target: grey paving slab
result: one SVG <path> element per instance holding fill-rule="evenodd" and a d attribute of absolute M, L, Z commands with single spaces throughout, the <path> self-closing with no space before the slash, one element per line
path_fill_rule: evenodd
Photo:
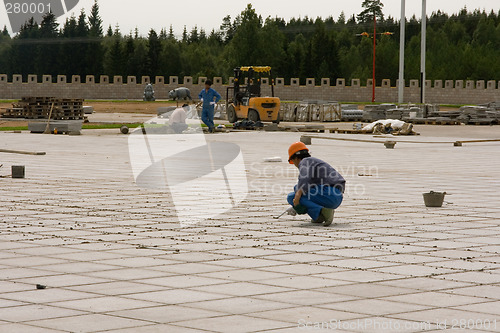
<path fill-rule="evenodd" d="M 5 293 L 1 296 L 7 299 L 14 300 L 22 302 L 40 304 L 47 304 L 53 302 L 71 300 L 86 299 L 95 297 L 95 294 L 88 293 L 69 290 L 56 288 L 52 288 L 40 290 L 33 289 L 33 290 L 18 292 Z"/>
<path fill-rule="evenodd" d="M 0 330 L 4 331 L 5 332 L 16 332 L 37 333 L 51 333 L 64 332 L 66 331 L 53 329 L 44 328 L 37 326 L 33 326 L 25 324 L 15 323 L 8 323 L 6 324 L 0 324 Z"/>
<path fill-rule="evenodd" d="M 298 329 L 300 321 L 325 322 L 329 322 L 333 320 L 343 320 L 364 317 L 358 313 L 349 312 L 348 310 L 344 310 L 336 311 L 332 309 L 321 308 L 312 306 L 301 306 L 297 307 L 253 313 L 252 316 L 263 318 L 285 321 L 295 325 Z"/>
<path fill-rule="evenodd" d="M 113 329 L 118 329 L 134 327 L 137 331 L 141 329 L 139 327 L 147 325 L 152 323 L 132 319 L 96 314 L 87 314 L 89 315 L 76 316 L 54 319 L 46 319 L 30 323 L 40 327 L 66 331 L 69 329 L 73 332 L 92 332 L 105 331 Z"/>
<path fill-rule="evenodd" d="M 107 332 L 120 333 L 137 333 L 139 329 L 141 333 L 161 333 L 165 332 L 174 333 L 185 333 L 208 332 L 214 332 L 214 331 L 195 329 L 167 324 L 153 324 L 148 326 L 141 326 L 140 329 L 136 327 L 121 329 L 112 330 L 108 330 Z"/>
<path fill-rule="evenodd" d="M 18 306 L 0 309 L 1 317 L 3 321 L 20 323 L 23 322 L 46 319 L 47 318 L 60 318 L 77 315 L 84 314 L 84 312 L 72 309 L 66 309 L 52 306 L 42 305 L 29 304 L 29 305 Z"/>
<path fill-rule="evenodd" d="M 178 305 L 198 302 L 202 301 L 220 299 L 226 298 L 229 296 L 211 292 L 207 292 L 195 290 L 183 289 L 166 289 L 168 290 L 153 291 L 155 292 L 139 293 L 127 296 L 134 299 L 142 300 L 159 303 L 167 305 Z"/>
<path fill-rule="evenodd" d="M 254 317 L 250 317 L 239 315 L 229 315 L 231 316 L 218 317 L 177 322 L 177 325 L 181 325 L 186 327 L 203 330 L 205 329 L 217 332 L 225 332 L 230 333 L 247 332 L 277 329 L 283 327 L 291 327 L 292 325 L 282 321 L 261 318 L 257 319 Z"/>
<path fill-rule="evenodd" d="M 226 315 L 227 312 L 217 312 L 222 309 L 218 306 L 203 308 L 202 306 L 197 308 L 172 305 L 164 306 L 144 308 L 139 309 L 118 311 L 108 313 L 111 315 L 125 318 L 129 318 L 163 324 L 195 319 L 217 317 Z M 211 301 L 209 302 L 199 302 L 195 304 L 202 304 L 214 302 L 219 302 L 217 301 Z M 217 311 L 212 310 L 217 308 Z"/>
<path fill-rule="evenodd" d="M 331 309 L 339 311 L 346 311 L 360 314 L 364 314 L 377 316 L 384 315 L 410 312 L 428 309 L 432 307 L 426 305 L 402 303 L 379 299 L 363 299 L 361 300 L 356 300 L 330 304 L 324 304 L 320 306 L 323 308 Z"/>

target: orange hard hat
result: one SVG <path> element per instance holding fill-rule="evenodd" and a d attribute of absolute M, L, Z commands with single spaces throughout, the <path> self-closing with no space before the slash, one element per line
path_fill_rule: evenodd
<path fill-rule="evenodd" d="M 309 150 L 303 142 L 295 142 L 289 147 L 288 151 L 289 157 L 288 161 L 290 164 L 294 164 L 290 160 L 294 154 L 300 151 L 305 150 L 309 151 Z"/>

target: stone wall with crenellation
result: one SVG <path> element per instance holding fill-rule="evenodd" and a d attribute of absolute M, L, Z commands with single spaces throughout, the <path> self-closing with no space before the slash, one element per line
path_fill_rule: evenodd
<path fill-rule="evenodd" d="M 142 99 L 145 85 L 150 82 L 154 85 L 156 99 L 168 99 L 168 91 L 182 86 L 190 89 L 194 99 L 203 88 L 206 77 L 200 77 L 195 83 L 192 77 L 188 76 L 181 78 L 174 76 L 167 77 L 157 76 L 151 81 L 151 77 L 145 76 L 138 79 L 133 75 L 125 78 L 120 76 L 110 77 L 104 75 L 97 78 L 88 74 L 84 79 L 77 75 L 73 75 L 69 81 L 65 75 L 59 75 L 55 78 L 49 75 L 44 75 L 40 78 L 36 75 L 28 75 L 25 79 L 20 75 L 15 75 L 9 80 L 7 75 L 0 73 L 0 99 L 19 99 L 26 96 L 47 96 L 63 98 L 104 99 L 126 99 L 133 100 Z M 318 81 L 313 78 L 308 78 L 305 85 L 299 85 L 300 79 L 292 78 L 287 82 L 282 78 L 276 78 L 275 95 L 286 101 L 317 100 L 348 102 L 370 102 L 372 97 L 372 80 L 368 79 L 367 84 L 363 86 L 360 79 L 354 79 L 349 82 L 341 78 L 332 83 L 327 77 Z M 480 104 L 495 101 L 500 101 L 500 82 L 492 81 L 469 81 L 437 80 L 432 83 L 429 79 L 426 83 L 426 102 L 441 104 Z M 382 85 L 375 88 L 376 102 L 396 103 L 398 99 L 398 82 L 383 80 Z M 420 99 L 420 88 L 418 80 L 410 80 L 406 85 L 404 93 L 404 102 L 418 103 Z M 220 77 L 215 77 L 213 87 L 225 98 L 227 86 Z M 264 78 L 262 90 L 265 95 L 270 95 L 271 91 L 268 80 Z M 228 82 L 233 82 L 231 77 Z"/>

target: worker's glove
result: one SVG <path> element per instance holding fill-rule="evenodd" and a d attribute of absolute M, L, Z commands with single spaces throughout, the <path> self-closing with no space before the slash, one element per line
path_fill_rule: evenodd
<path fill-rule="evenodd" d="M 297 213 L 293 207 L 291 207 L 287 209 L 286 212 L 288 215 L 292 216 L 296 216 L 297 214 Z"/>
<path fill-rule="evenodd" d="M 217 103 L 213 102 L 210 102 L 210 105 L 215 105 Z"/>

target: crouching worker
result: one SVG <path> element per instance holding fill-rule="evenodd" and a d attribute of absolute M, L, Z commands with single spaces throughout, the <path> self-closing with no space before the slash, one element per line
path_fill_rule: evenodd
<path fill-rule="evenodd" d="M 186 120 L 187 116 L 186 111 L 189 110 L 189 105 L 185 104 L 181 107 L 183 108 L 178 108 L 174 110 L 174 111 L 169 118 L 169 123 L 170 127 L 175 134 L 179 134 L 183 132 L 184 130 L 188 129 L 188 125 L 186 124 Z"/>
<path fill-rule="evenodd" d="M 329 164 L 317 158 L 311 157 L 309 150 L 303 142 L 296 142 L 291 145 L 289 149 L 289 163 L 295 165 L 299 170 L 298 184 L 294 187 L 294 192 L 290 193 L 287 198 L 288 203 L 292 206 L 294 211 L 299 214 L 303 214 L 307 213 L 312 219 L 312 223 L 321 223 L 325 226 L 329 226 L 333 222 L 334 211 L 342 203 L 345 186 L 345 179 Z M 290 207 L 291 216 L 294 213 Z"/>

